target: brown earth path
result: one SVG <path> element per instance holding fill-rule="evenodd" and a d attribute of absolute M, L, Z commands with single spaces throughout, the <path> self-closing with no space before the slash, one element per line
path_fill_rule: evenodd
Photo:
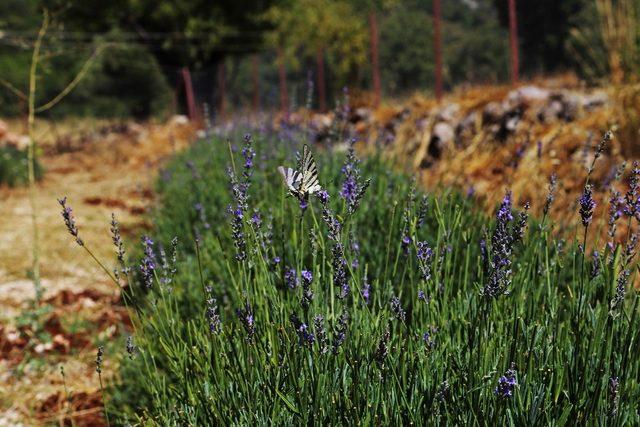
<path fill-rule="evenodd" d="M 72 420 L 77 425 L 103 425 L 97 378 L 94 364 L 97 340 L 121 339 L 116 327 L 126 315 L 117 303 L 117 290 L 94 262 L 69 236 L 62 221 L 57 198 L 65 196 L 73 209 L 82 238 L 95 254 L 110 267 L 114 265 L 114 252 L 109 233 L 110 214 L 115 213 L 125 236 L 132 238 L 147 226 L 144 214 L 153 201 L 152 184 L 161 163 L 177 150 L 184 148 L 195 136 L 194 128 L 183 120 L 175 119 L 166 124 L 141 124 L 107 125 L 81 132 L 69 125 L 62 136 L 59 130 L 52 136 L 45 123 L 40 125 L 42 155 L 40 159 L 46 172 L 38 185 L 36 200 L 40 238 L 41 277 L 44 289 L 45 313 L 41 315 L 40 334 L 29 326 L 21 324 L 34 296 L 34 286 L 29 278 L 32 256 L 32 231 L 27 188 L 0 188 L 0 330 L 0 425 L 37 425 L 53 423 L 66 425 Z M 108 375 L 114 363 L 105 357 L 104 375 Z M 60 371 L 64 367 L 66 390 Z"/>

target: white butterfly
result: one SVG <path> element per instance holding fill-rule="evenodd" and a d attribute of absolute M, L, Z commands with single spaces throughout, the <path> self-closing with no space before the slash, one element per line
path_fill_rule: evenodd
<path fill-rule="evenodd" d="M 300 200 L 307 199 L 309 195 L 320 191 L 323 188 L 318 184 L 317 167 L 315 161 L 306 143 L 303 148 L 303 154 L 298 160 L 298 171 L 291 168 L 278 167 L 278 171 L 282 174 L 285 184 L 289 190 L 290 194 L 295 196 Z"/>

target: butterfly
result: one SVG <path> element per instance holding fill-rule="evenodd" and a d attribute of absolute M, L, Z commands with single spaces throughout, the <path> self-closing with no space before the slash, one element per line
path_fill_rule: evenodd
<path fill-rule="evenodd" d="M 278 170 L 282 175 L 290 194 L 296 197 L 300 200 L 306 200 L 309 195 L 320 191 L 322 188 L 319 184 L 318 180 L 317 167 L 314 159 L 306 143 L 303 148 L 302 156 L 298 158 L 298 171 L 291 168 L 286 168 L 282 166 L 278 167 Z"/>

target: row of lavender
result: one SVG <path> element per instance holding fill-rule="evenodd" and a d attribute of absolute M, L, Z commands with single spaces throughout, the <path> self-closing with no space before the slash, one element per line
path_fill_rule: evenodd
<path fill-rule="evenodd" d="M 157 186 L 161 201 L 154 215 L 154 237 L 144 237 L 140 262 L 127 264 L 115 219 L 112 226 L 119 262 L 112 280 L 123 287 L 135 328 L 125 342 L 107 344 L 113 358 L 126 347 L 120 379 L 107 388 L 106 406 L 111 419 L 168 424 L 206 425 L 213 422 L 249 424 L 406 423 L 504 424 L 519 425 L 583 423 L 621 424 L 639 422 L 640 385 L 638 297 L 634 287 L 640 169 L 634 166 L 626 195 L 612 197 L 610 218 L 593 218 L 594 204 L 587 175 L 579 213 L 583 226 L 573 240 L 556 240 L 550 235 L 553 222 L 548 216 L 557 184 L 552 177 L 547 196 L 516 206 L 508 189 L 493 219 L 484 217 L 471 198 L 446 192 L 433 198 L 418 191 L 410 178 L 393 172 L 387 163 L 375 157 L 360 163 L 353 151 L 317 153 L 322 191 L 306 202 L 289 198 L 275 170 L 279 164 L 293 164 L 295 143 L 276 133 L 256 136 L 230 137 L 231 144 L 220 138 L 200 141 L 170 165 Z M 600 225 L 614 228 L 624 217 L 628 231 L 626 242 L 591 242 L 589 232 Z M 62 200 L 66 225 L 79 244 L 84 245 L 66 201 Z M 529 220 L 528 206 L 543 203 L 544 218 Z M 592 171 L 608 137 L 596 150 Z"/>

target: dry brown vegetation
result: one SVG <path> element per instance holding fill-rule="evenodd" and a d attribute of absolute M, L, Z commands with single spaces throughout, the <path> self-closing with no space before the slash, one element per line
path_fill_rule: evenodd
<path fill-rule="evenodd" d="M 45 175 L 37 189 L 38 222 L 41 240 L 41 270 L 46 310 L 41 316 L 41 327 L 36 331 L 30 322 L 18 321 L 34 296 L 34 289 L 28 273 L 31 263 L 31 237 L 27 188 L 0 188 L 0 214 L 3 220 L 0 224 L 0 311 L 2 315 L 0 330 L 0 420 L 1 425 L 52 423 L 84 425 L 102 425 L 101 405 L 94 366 L 96 339 L 114 337 L 117 325 L 126 324 L 127 319 L 114 286 L 94 264 L 69 237 L 60 218 L 58 198 L 66 195 L 72 204 L 85 241 L 90 244 L 98 257 L 111 265 L 114 255 L 109 236 L 109 221 L 112 211 L 116 214 L 124 233 L 133 238 L 148 226 L 144 214 L 153 201 L 152 187 L 159 164 L 174 152 L 183 148 L 194 138 L 194 127 L 178 119 L 166 124 L 145 124 L 84 121 L 69 121 L 60 125 L 39 121 L 36 132 L 41 150 L 40 160 L 45 168 Z M 21 122 L 9 122 L 9 130 L 21 133 Z M 64 366 L 67 392 L 63 383 L 60 366 Z M 108 360 L 104 371 L 109 376 L 111 367 Z"/>

